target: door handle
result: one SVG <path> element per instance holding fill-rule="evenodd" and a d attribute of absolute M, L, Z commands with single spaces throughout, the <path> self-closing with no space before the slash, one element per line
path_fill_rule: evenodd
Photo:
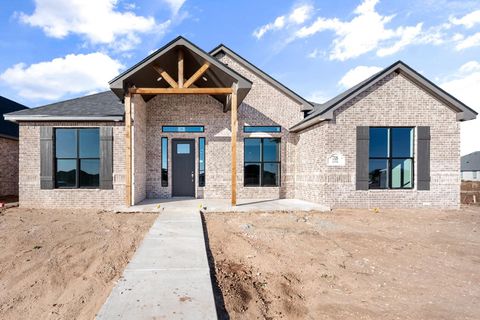
<path fill-rule="evenodd" d="M 192 182 L 194 182 L 194 173 L 192 170 L 191 174 Z"/>

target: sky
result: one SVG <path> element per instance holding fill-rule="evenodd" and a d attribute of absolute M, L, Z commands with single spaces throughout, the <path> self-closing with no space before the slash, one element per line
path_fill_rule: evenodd
<path fill-rule="evenodd" d="M 403 61 L 472 108 L 480 113 L 480 0 L 408 0 L 400 1 L 376 0 L 306 1 L 272 0 L 239 1 L 187 0 L 30 0 L 10 1 L 2 0 L 0 6 L 0 95 L 32 107 L 107 90 L 109 80 L 180 34 L 208 52 L 221 42 L 305 98 L 322 103 L 398 60 Z M 461 154 L 480 150 L 480 119 L 461 123 Z"/>

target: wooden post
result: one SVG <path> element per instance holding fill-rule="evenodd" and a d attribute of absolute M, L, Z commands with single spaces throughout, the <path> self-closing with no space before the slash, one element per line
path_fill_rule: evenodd
<path fill-rule="evenodd" d="M 124 99 L 125 109 L 125 142 L 126 158 L 125 169 L 126 167 L 125 174 L 125 203 L 127 207 L 131 207 L 132 183 L 132 139 L 131 132 L 132 128 L 131 123 L 132 125 L 131 110 L 131 94 L 127 93 Z"/>
<path fill-rule="evenodd" d="M 178 84 L 179 88 L 183 88 L 184 84 L 184 54 L 182 49 L 179 49 L 178 56 Z"/>
<path fill-rule="evenodd" d="M 231 202 L 232 206 L 236 206 L 236 198 L 237 176 L 237 155 L 236 150 L 238 125 L 237 114 L 237 89 L 235 84 L 231 96 Z"/>

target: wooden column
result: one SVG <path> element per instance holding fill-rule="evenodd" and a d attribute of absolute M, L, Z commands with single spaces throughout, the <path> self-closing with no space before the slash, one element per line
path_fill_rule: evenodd
<path fill-rule="evenodd" d="M 124 99 L 125 109 L 125 148 L 126 152 L 125 173 L 125 203 L 127 207 L 131 207 L 132 195 L 132 119 L 131 114 L 132 110 L 131 105 L 131 94 L 127 93 Z"/>
<path fill-rule="evenodd" d="M 236 206 L 236 198 L 237 176 L 237 142 L 238 121 L 237 118 L 237 89 L 234 85 L 233 91 L 231 95 L 231 202 L 232 206 Z"/>
<path fill-rule="evenodd" d="M 184 84 L 184 54 L 182 49 L 179 49 L 178 56 L 178 84 L 179 88 L 183 88 Z"/>

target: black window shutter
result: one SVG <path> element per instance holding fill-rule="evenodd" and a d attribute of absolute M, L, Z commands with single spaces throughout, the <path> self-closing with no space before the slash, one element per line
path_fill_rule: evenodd
<path fill-rule="evenodd" d="M 54 189 L 54 162 L 53 131 L 53 127 L 42 126 L 40 129 L 40 189 Z"/>
<path fill-rule="evenodd" d="M 113 189 L 113 132 L 112 127 L 100 127 L 100 189 Z"/>
<path fill-rule="evenodd" d="M 356 154 L 356 190 L 368 190 L 369 184 L 369 126 L 357 126 Z"/>
<path fill-rule="evenodd" d="M 417 140 L 418 138 L 417 147 L 417 190 L 430 190 L 430 131 L 430 127 L 417 127 Z"/>

